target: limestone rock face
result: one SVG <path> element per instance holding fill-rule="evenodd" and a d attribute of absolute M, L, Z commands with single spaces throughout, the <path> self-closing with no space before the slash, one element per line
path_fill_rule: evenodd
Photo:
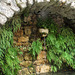
<path fill-rule="evenodd" d="M 46 59 L 46 57 L 47 53 L 45 51 L 41 51 L 37 57 L 37 60 Z"/>
<path fill-rule="evenodd" d="M 3 15 L 0 14 L 0 24 L 4 25 L 3 24 L 7 21 L 7 18 Z"/>
<path fill-rule="evenodd" d="M 23 36 L 19 38 L 18 39 L 19 44 L 21 42 L 28 42 L 29 41 L 29 37 L 27 36 L 25 37 Z"/>
<path fill-rule="evenodd" d="M 44 64 L 40 66 L 36 66 L 36 73 L 38 74 L 42 73 L 46 73 L 50 71 L 50 66 L 48 65 L 44 65 Z"/>
<path fill-rule="evenodd" d="M 16 0 L 17 3 L 20 8 L 23 9 L 27 7 L 26 2 L 27 4 L 27 0 Z"/>
<path fill-rule="evenodd" d="M 32 60 L 32 56 L 30 54 L 26 53 L 25 52 L 24 59 L 27 61 Z"/>
<path fill-rule="evenodd" d="M 11 9 L 15 11 L 15 13 L 20 11 L 20 9 L 17 5 L 15 0 L 3 0 L 3 2 L 7 3 L 7 4 Z"/>
<path fill-rule="evenodd" d="M 24 61 L 19 64 L 22 66 L 27 67 L 31 65 L 32 63 L 32 61 Z"/>
<path fill-rule="evenodd" d="M 0 13 L 4 15 L 8 18 L 9 18 L 13 17 L 14 13 L 14 11 L 10 9 L 9 5 L 8 7 L 6 3 L 2 2 L 0 2 Z"/>
<path fill-rule="evenodd" d="M 41 15 L 42 17 L 46 18 L 47 14 L 51 14 L 50 15 L 54 14 L 54 15 L 58 14 L 62 16 L 64 18 L 65 17 L 71 20 L 75 20 L 75 16 L 74 17 L 75 13 L 75 0 L 0 0 L 0 12 L 1 16 L 0 14 L 0 19 L 2 19 L 0 22 L 1 25 L 5 24 L 7 20 L 7 18 L 9 18 L 13 17 L 14 14 L 17 13 L 23 10 L 28 6 L 30 6 L 31 12 L 34 12 Z M 75 21 L 73 23 L 74 27 L 75 25 Z M 21 10 L 20 9 L 21 7 Z"/>

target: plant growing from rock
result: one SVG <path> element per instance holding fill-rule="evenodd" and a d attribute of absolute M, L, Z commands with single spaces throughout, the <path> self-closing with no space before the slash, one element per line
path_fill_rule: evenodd
<path fill-rule="evenodd" d="M 36 56 L 37 55 L 38 55 L 42 49 L 42 43 L 38 40 L 40 39 L 37 40 L 32 42 L 32 44 L 30 48 L 29 49 L 30 52 L 34 59 Z"/>
<path fill-rule="evenodd" d="M 46 40 L 47 45 L 47 49 L 48 53 L 47 54 L 47 58 L 49 61 L 53 66 L 52 65 L 51 70 L 55 72 L 59 69 L 63 68 L 62 65 L 67 65 L 68 68 L 69 64 L 74 70 L 75 68 L 75 53 L 74 55 L 75 49 L 75 40 L 74 36 L 75 36 L 71 30 L 70 28 L 66 28 L 66 30 L 64 27 L 61 33 L 62 34 L 59 34 L 56 36 L 52 33 L 49 34 Z"/>
<path fill-rule="evenodd" d="M 18 54 L 18 52 L 16 48 L 14 48 L 14 46 L 13 46 L 13 31 L 16 31 L 19 28 L 19 25 L 21 25 L 21 22 L 18 19 L 16 21 L 14 20 L 12 21 L 12 24 L 9 22 L 6 25 L 1 27 L 1 29 L 0 29 L 0 75 L 4 74 L 4 75 L 17 75 L 17 73 L 20 68 L 20 66 L 19 66 L 19 60 L 18 61 L 17 54 Z M 13 29 L 13 27 L 15 28 Z M 13 24 L 13 25 L 12 25 Z"/>
<path fill-rule="evenodd" d="M 64 28 L 66 27 L 62 27 L 60 30 L 59 28 L 60 32 L 57 31 L 57 29 L 58 29 L 56 24 L 50 19 L 45 19 L 47 20 L 41 20 L 43 21 L 39 22 L 38 23 L 39 28 L 41 26 L 43 29 L 44 27 L 49 29 L 49 33 L 46 39 L 47 53 L 47 58 L 49 61 L 51 65 L 51 71 L 56 72 L 58 72 L 56 71 L 62 69 L 64 65 L 67 67 L 69 66 L 74 69 L 75 69 L 75 37 L 74 39 L 75 35 L 74 33 L 73 33 L 71 28 L 68 27 Z"/>

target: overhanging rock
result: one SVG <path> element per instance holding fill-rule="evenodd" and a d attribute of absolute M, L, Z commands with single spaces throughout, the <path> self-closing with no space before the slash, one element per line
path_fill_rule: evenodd
<path fill-rule="evenodd" d="M 73 23 L 75 23 L 75 0 L 0 0 L 0 25 L 4 25 L 7 21 L 9 19 L 15 15 L 13 14 L 19 14 L 17 13 L 21 12 L 21 10 L 25 9 L 28 5 L 32 6 L 29 8 L 31 8 L 31 12 L 39 13 L 39 15 L 40 13 L 43 17 L 48 15 L 45 15 L 50 13 L 51 14 L 58 14 L 62 16 L 63 17 L 67 17 L 67 19 L 71 20 L 69 19 L 73 20 Z"/>

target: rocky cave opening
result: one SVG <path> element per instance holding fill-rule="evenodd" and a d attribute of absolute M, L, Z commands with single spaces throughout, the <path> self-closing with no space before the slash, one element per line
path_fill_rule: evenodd
<path fill-rule="evenodd" d="M 28 7 L 23 10 L 17 15 L 15 14 L 13 18 L 12 18 L 6 23 L 4 28 L 6 29 L 7 27 L 7 31 L 12 30 L 13 34 L 13 47 L 18 48 L 19 51 L 18 52 L 17 59 L 20 61 L 19 64 L 21 68 L 18 72 L 18 75 L 34 75 L 47 73 L 51 74 L 51 72 L 57 72 L 64 69 L 65 68 L 63 72 L 67 70 L 66 68 L 67 67 L 68 69 L 68 71 L 75 71 L 75 56 L 74 52 L 75 46 L 74 48 L 75 42 L 75 15 L 73 14 L 75 11 L 75 9 L 70 8 L 69 5 L 61 5 L 58 3 L 52 2 L 51 4 L 44 2 L 45 3 L 40 3 L 36 4 L 36 2 L 33 6 L 29 7 Z M 2 67 L 0 68 L 3 73 L 3 69 Z M 1 28 L 3 28 L 2 24 L 1 26 L 0 24 Z M 9 46 L 6 48 L 9 49 Z M 12 24 L 13 22 L 14 24 L 14 25 Z M 7 62 L 6 62 L 7 64 L 9 63 Z M 61 66 L 63 66 L 63 68 L 62 68 Z M 12 28 L 14 29 L 9 29 Z M 11 41 L 10 39 L 9 42 Z M 10 51 L 9 54 L 10 56 Z M 18 19 L 19 17 L 20 19 Z M 21 21 L 19 20 L 21 19 Z M 70 64 L 69 62 L 70 60 Z M 61 67 L 61 69 L 59 68 Z M 66 67 L 65 66 L 66 64 Z"/>
<path fill-rule="evenodd" d="M 60 34 L 62 27 L 67 27 L 71 28 L 74 33 L 74 27 L 72 27 L 72 25 L 74 26 L 71 20 L 63 17 L 61 15 L 57 14 L 48 14 L 44 12 L 45 16 L 42 14 L 36 13 L 38 14 L 34 13 L 36 12 L 32 13 L 29 11 L 29 13 L 25 14 L 25 15 L 24 17 L 24 13 L 27 11 L 23 12 L 22 16 L 21 14 L 22 21 L 20 29 L 17 30 L 17 32 L 14 32 L 14 38 L 13 36 L 14 42 L 14 46 L 18 46 L 18 48 L 24 53 L 20 55 L 19 53 L 18 57 L 20 62 L 20 66 L 23 68 L 19 71 L 19 74 L 33 74 L 31 73 L 35 74 L 35 73 L 37 74 L 46 73 L 51 71 L 51 68 L 49 63 L 47 59 L 47 50 L 46 50 L 47 48 L 45 46 L 45 40 L 44 38 L 47 37 L 48 32 L 48 28 L 41 27 L 41 25 L 39 28 L 38 24 L 39 20 L 38 22 L 38 19 L 41 20 L 40 22 L 45 21 L 45 19 L 49 19 L 53 21 L 56 25 L 58 29 L 57 30 L 58 34 L 59 32 Z M 33 56 L 29 54 L 29 47 L 31 47 L 32 42 L 38 40 L 38 39 L 43 42 L 42 43 L 43 48 L 41 52 L 40 51 L 39 55 L 36 56 L 36 59 L 31 58 L 33 57 Z M 65 68 L 64 72 L 66 70 L 72 70 L 72 69 L 70 66 L 68 69 Z M 44 35 L 40 33 L 43 32 L 41 33 L 45 32 L 46 33 L 45 37 L 43 36 Z M 41 30 L 41 32 L 39 31 L 40 27 L 44 30 Z M 34 49 L 36 49 L 35 47 Z"/>

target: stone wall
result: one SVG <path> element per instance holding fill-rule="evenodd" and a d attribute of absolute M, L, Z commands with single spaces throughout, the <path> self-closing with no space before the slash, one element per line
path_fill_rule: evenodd
<path fill-rule="evenodd" d="M 45 14 L 50 14 L 48 13 L 52 14 L 56 14 L 60 15 L 65 18 L 65 17 L 69 20 L 73 20 L 71 21 L 74 27 L 75 27 L 75 23 L 74 25 L 75 21 L 75 0 L 0 0 L 0 24 L 3 25 L 7 22 L 7 20 L 11 19 L 14 15 L 15 14 L 17 14 L 22 11 L 28 6 L 29 6 L 33 13 L 38 13 L 42 15 L 43 17 L 47 15 Z"/>
<path fill-rule="evenodd" d="M 35 74 L 36 75 L 37 74 L 50 72 L 51 68 L 50 70 L 50 63 L 49 65 L 48 61 L 46 57 L 47 54 L 46 49 L 45 51 L 43 47 L 42 51 L 38 54 L 40 55 L 36 56 L 36 59 L 33 59 L 31 54 L 29 52 L 29 47 L 30 47 L 32 42 L 38 39 L 42 40 L 40 41 L 44 40 L 40 38 L 43 36 L 39 36 L 39 32 L 37 27 L 36 26 L 37 20 L 36 19 L 36 15 L 31 16 L 25 17 L 24 18 L 25 23 L 23 23 L 19 31 L 18 29 L 17 32 L 14 32 L 14 38 L 13 36 L 14 42 L 14 46 L 17 46 L 20 50 L 21 52 L 22 50 L 23 54 L 18 54 L 18 56 L 17 56 L 20 62 L 20 65 L 22 69 L 20 71 L 19 69 L 19 74 L 17 75 L 28 75 Z M 27 17 L 28 20 L 26 20 Z M 32 20 L 32 24 L 31 22 Z"/>

